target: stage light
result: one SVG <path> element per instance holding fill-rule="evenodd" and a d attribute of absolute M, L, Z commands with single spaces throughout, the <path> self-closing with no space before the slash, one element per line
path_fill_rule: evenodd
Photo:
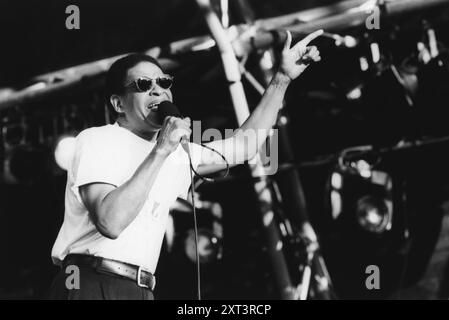
<path fill-rule="evenodd" d="M 218 203 L 200 199 L 200 195 L 195 192 L 195 198 L 196 212 L 198 216 L 198 246 L 200 263 L 209 267 L 214 264 L 222 258 L 223 244 L 222 208 Z M 190 202 L 179 197 L 176 202 L 170 209 L 170 217 L 166 234 L 166 242 L 168 252 L 181 261 L 187 261 L 194 264 L 196 260 L 195 235 L 194 231 L 191 227 L 191 222 L 192 216 L 188 213 L 193 213 L 193 208 Z"/>
<path fill-rule="evenodd" d="M 361 86 L 359 86 L 349 91 L 346 95 L 347 99 L 350 100 L 357 100 L 361 98 L 362 97 L 362 93 Z"/>
<path fill-rule="evenodd" d="M 76 138 L 72 136 L 64 136 L 59 139 L 56 145 L 54 153 L 55 160 L 58 166 L 63 170 L 67 171 L 74 154 L 75 150 Z"/>
<path fill-rule="evenodd" d="M 344 36 L 344 40 L 343 42 L 344 46 L 348 48 L 352 48 L 356 47 L 358 43 L 357 39 L 351 36 Z"/>
<path fill-rule="evenodd" d="M 337 191 L 336 190 L 332 190 L 330 195 L 331 197 L 331 203 L 332 217 L 336 220 L 341 213 L 342 211 L 342 199 L 341 194 Z"/>
<path fill-rule="evenodd" d="M 332 172 L 329 178 L 328 202 L 330 206 L 330 213 L 333 219 L 337 220 L 341 217 L 347 223 L 358 226 L 365 231 L 372 233 L 381 233 L 390 230 L 392 226 L 393 208 L 393 178 L 386 172 L 376 167 L 383 161 L 378 157 L 367 157 L 365 153 L 372 149 L 367 146 L 350 148 L 342 152 L 338 160 L 338 164 Z M 355 158 L 350 156 L 353 152 L 361 154 Z"/>
<path fill-rule="evenodd" d="M 362 71 L 366 71 L 370 68 L 369 67 L 368 61 L 366 57 L 361 57 L 360 58 L 359 57 L 360 67 Z"/>
<path fill-rule="evenodd" d="M 359 160 L 355 162 L 355 165 L 361 177 L 362 176 L 364 178 L 370 178 L 372 173 L 371 172 L 371 167 L 369 163 L 367 161 L 363 160 Z"/>
<path fill-rule="evenodd" d="M 198 229 L 198 243 L 199 259 L 201 264 L 206 264 L 214 262 L 221 258 L 221 247 L 220 242 L 218 238 L 214 233 L 209 230 L 205 229 Z M 185 252 L 190 261 L 196 262 L 195 237 L 194 231 L 190 230 L 186 236 L 184 246 Z"/>
<path fill-rule="evenodd" d="M 380 49 L 378 43 L 373 42 L 373 43 L 370 44 L 370 46 L 372 57 L 372 61 L 373 63 L 377 63 L 380 62 L 381 58 Z"/>
<path fill-rule="evenodd" d="M 392 213 L 392 203 L 390 200 L 384 199 L 380 197 L 371 195 L 361 197 L 356 204 L 356 216 L 357 220 L 361 227 L 367 231 L 377 233 L 381 233 L 385 231 L 391 229 Z"/>
<path fill-rule="evenodd" d="M 333 172 L 331 176 L 331 184 L 333 188 L 338 190 L 342 188 L 343 183 L 343 179 L 341 174 L 337 172 Z"/>

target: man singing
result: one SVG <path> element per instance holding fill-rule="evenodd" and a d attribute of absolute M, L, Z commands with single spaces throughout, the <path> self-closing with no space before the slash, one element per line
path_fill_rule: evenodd
<path fill-rule="evenodd" d="M 51 299 L 152 299 L 155 282 L 154 276 L 164 235 L 169 209 L 179 195 L 186 195 L 190 182 L 188 155 L 179 141 L 191 136 L 191 123 L 189 118 L 167 117 L 161 120 L 157 111 L 160 102 L 173 100 L 171 91 L 172 77 L 165 74 L 157 61 L 152 57 L 140 54 L 131 54 L 114 62 L 108 71 L 106 80 L 108 101 L 118 115 L 116 124 L 85 129 L 77 137 L 76 150 L 67 174 L 64 221 L 52 250 L 53 262 L 63 267 L 54 280 L 50 294 Z M 291 47 L 292 38 L 289 31 L 282 53 L 280 65 L 257 107 L 241 127 L 231 137 L 205 144 L 223 155 L 232 165 L 253 158 L 265 139 L 247 139 L 243 133 L 247 130 L 268 132 L 275 122 L 287 88 L 307 67 L 310 62 L 320 60 L 318 48 L 307 45 L 322 33 L 320 29 Z M 208 165 L 223 161 L 220 156 L 194 143 L 188 143 L 194 166 L 200 170 Z M 68 286 L 68 279 L 74 266 L 79 270 L 80 285 Z"/>

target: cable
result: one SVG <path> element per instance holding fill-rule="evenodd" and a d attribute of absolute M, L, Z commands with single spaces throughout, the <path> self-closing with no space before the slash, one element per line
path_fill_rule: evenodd
<path fill-rule="evenodd" d="M 202 144 L 201 145 L 201 146 L 214 152 L 221 156 L 221 157 L 224 161 L 226 165 L 226 172 L 218 179 L 225 178 L 229 173 L 229 169 L 230 167 L 228 162 L 224 156 L 219 152 L 212 148 L 206 145 Z M 190 164 L 190 168 L 196 176 L 205 181 L 209 182 L 213 182 L 217 179 L 208 177 L 202 175 L 197 172 L 196 171 L 193 166 L 190 157 L 190 152 L 189 154 Z"/>
<path fill-rule="evenodd" d="M 187 144 L 186 150 L 188 155 L 190 168 L 189 173 L 190 171 L 191 187 L 191 195 L 193 211 L 194 225 L 195 250 L 196 252 L 196 261 L 197 283 L 197 296 L 198 300 L 201 300 L 201 283 L 200 262 L 199 258 L 198 239 L 198 228 L 196 210 L 194 193 L 195 189 L 193 177 L 193 173 L 197 174 L 194 169 L 192 163 L 192 162 L 189 145 Z"/>
<path fill-rule="evenodd" d="M 187 142 L 185 150 L 188 155 L 189 160 L 191 185 L 191 195 L 193 211 L 194 225 L 194 237 L 195 241 L 196 261 L 197 283 L 197 296 L 198 300 L 201 300 L 201 281 L 200 264 L 198 244 L 198 227 L 196 211 L 195 199 L 194 195 L 195 191 L 195 186 L 194 184 L 193 173 L 201 179 L 206 181 L 211 182 L 215 181 L 215 179 L 203 176 L 196 172 L 193 166 L 192 161 L 189 144 Z M 219 152 L 212 148 L 205 145 L 201 144 L 201 146 L 210 150 L 220 155 L 226 164 L 226 173 L 220 178 L 223 178 L 227 176 L 229 172 L 229 164 L 224 156 Z"/>

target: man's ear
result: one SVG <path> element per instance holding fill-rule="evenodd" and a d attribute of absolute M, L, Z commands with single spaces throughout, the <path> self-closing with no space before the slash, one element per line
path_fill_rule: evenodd
<path fill-rule="evenodd" d="M 121 99 L 118 95 L 114 94 L 110 96 L 110 102 L 114 109 L 118 114 L 122 114 L 124 113 L 123 106 L 121 100 Z"/>

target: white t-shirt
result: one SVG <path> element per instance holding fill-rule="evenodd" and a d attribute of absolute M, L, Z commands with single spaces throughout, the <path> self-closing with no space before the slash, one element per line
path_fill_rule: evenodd
<path fill-rule="evenodd" d="M 169 209 L 178 196 L 185 197 L 190 185 L 190 177 L 188 155 L 180 145 L 165 161 L 149 193 L 148 198 L 139 214 L 116 239 L 112 240 L 101 235 L 96 228 L 91 217 L 81 199 L 79 192 L 79 187 L 86 184 L 97 182 L 102 182 L 114 185 L 118 187 L 129 179 L 153 148 L 155 144 L 139 137 L 127 129 L 114 124 L 86 129 L 79 134 L 76 141 L 76 150 L 67 174 L 67 183 L 65 195 L 65 210 L 64 221 L 52 250 L 52 259 L 55 264 L 60 264 L 68 253 L 88 254 L 117 260 L 137 265 L 154 274 L 158 260 L 167 222 Z M 194 167 L 198 165 L 201 154 L 201 146 L 194 144 L 190 144 L 190 148 Z"/>

